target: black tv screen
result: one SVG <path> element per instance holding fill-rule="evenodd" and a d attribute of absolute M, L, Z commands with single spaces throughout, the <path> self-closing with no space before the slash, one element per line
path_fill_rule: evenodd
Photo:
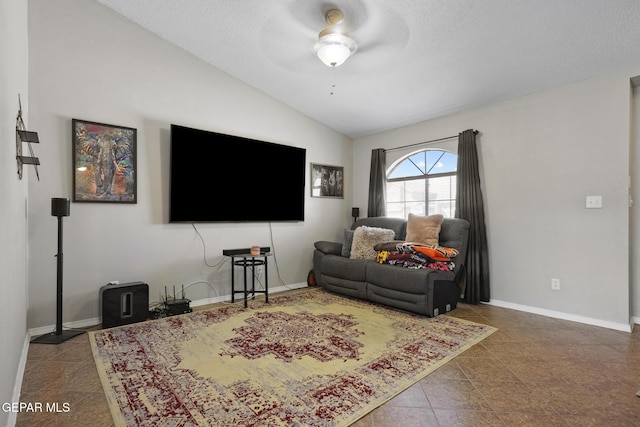
<path fill-rule="evenodd" d="M 191 128 L 171 124 L 170 171 L 170 222 L 249 222 L 304 221 L 306 149 Z"/>

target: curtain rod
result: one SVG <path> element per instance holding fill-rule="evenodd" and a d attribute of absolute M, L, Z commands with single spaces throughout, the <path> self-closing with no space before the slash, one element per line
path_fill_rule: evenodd
<path fill-rule="evenodd" d="M 388 149 L 385 149 L 385 151 L 393 151 L 412 147 L 421 145 L 425 145 L 437 142 L 439 142 L 451 139 L 457 138 L 460 136 L 458 135 L 452 135 L 454 136 L 450 136 L 432 140 L 417 143 L 401 146 Z M 476 134 L 477 135 L 479 131 L 475 130 L 474 129 L 474 134 Z"/>

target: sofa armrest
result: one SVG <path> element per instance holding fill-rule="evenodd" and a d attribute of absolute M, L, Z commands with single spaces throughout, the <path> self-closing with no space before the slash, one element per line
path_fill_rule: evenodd
<path fill-rule="evenodd" d="M 326 255 L 341 255 L 342 249 L 342 243 L 325 241 L 318 241 L 314 243 L 315 248 Z"/>

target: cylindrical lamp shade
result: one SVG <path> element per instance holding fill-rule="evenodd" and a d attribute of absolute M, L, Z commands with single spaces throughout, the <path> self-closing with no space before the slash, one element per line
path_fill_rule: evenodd
<path fill-rule="evenodd" d="M 62 216 L 70 216 L 70 200 L 66 198 L 51 198 L 51 215 L 59 217 Z"/>
<path fill-rule="evenodd" d="M 359 212 L 359 208 L 357 207 L 352 207 L 352 217 L 357 218 L 355 217 L 359 217 L 360 213 Z"/>

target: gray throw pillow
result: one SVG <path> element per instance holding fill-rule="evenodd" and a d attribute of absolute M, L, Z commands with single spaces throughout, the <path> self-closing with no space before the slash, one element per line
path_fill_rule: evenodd
<path fill-rule="evenodd" d="M 342 248 L 341 255 L 348 258 L 351 254 L 351 249 L 353 240 L 354 230 L 353 230 L 346 228 L 344 229 L 343 238 L 343 243 Z"/>

